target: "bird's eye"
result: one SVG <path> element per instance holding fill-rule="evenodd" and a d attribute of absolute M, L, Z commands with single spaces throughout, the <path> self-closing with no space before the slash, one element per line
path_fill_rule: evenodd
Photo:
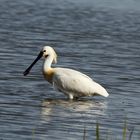
<path fill-rule="evenodd" d="M 46 58 L 50 55 L 45 55 L 45 59 Z"/>

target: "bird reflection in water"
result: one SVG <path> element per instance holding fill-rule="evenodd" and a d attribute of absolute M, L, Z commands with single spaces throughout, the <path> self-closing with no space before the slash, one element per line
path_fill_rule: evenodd
<path fill-rule="evenodd" d="M 105 114 L 107 107 L 107 102 L 103 101 L 104 100 L 100 101 L 96 100 L 96 101 L 92 99 L 87 99 L 83 98 L 79 100 L 74 101 L 76 100 L 59 99 L 45 99 L 42 103 L 42 117 L 47 121 L 51 120 L 51 117 L 62 117 L 60 116 L 67 117 L 74 117 L 74 116 L 78 117 L 78 115 L 84 114 L 88 116 L 90 116 L 90 115 L 95 117 L 97 115 L 105 115 L 106 113 Z"/>

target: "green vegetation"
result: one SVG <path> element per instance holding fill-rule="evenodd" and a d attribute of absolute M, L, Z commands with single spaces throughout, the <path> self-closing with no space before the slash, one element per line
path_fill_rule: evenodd
<path fill-rule="evenodd" d="M 100 140 L 99 135 L 100 135 L 99 132 L 99 124 L 97 120 L 96 127 L 96 140 Z"/>
<path fill-rule="evenodd" d="M 127 133 L 127 129 L 128 131 L 127 124 L 127 120 L 125 120 L 124 125 L 122 131 L 122 140 L 131 140 L 132 138 L 133 133 L 134 131 L 134 127 L 129 133 L 128 135 Z M 96 140 L 102 140 L 101 136 L 102 138 L 102 136 L 100 132 L 100 125 L 97 120 L 96 125 Z M 117 140 L 116 136 L 111 136 L 109 132 L 109 130 L 105 139 L 104 137 L 105 140 L 115 140 L 113 139 Z M 83 140 L 88 140 L 88 138 L 86 138 L 87 130 L 86 132 L 86 127 L 84 127 L 84 129 Z"/>
<path fill-rule="evenodd" d="M 127 128 L 127 124 L 126 119 L 124 124 L 123 131 L 123 140 L 126 140 L 126 136 Z"/>

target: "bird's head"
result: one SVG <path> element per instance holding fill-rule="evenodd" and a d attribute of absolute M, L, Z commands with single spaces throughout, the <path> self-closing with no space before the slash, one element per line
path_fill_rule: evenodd
<path fill-rule="evenodd" d="M 53 63 L 56 63 L 57 61 L 57 56 L 53 48 L 49 46 L 47 46 L 43 47 L 43 48 L 40 52 L 37 57 L 29 67 L 25 70 L 23 74 L 24 74 L 25 77 L 28 73 L 29 73 L 31 69 L 38 60 L 43 57 L 46 59 L 50 57 L 53 59 Z"/>
<path fill-rule="evenodd" d="M 42 56 L 46 59 L 49 57 L 52 57 L 53 59 L 53 63 L 57 63 L 57 55 L 53 48 L 49 46 L 45 46 L 42 50 L 42 54 L 43 52 Z"/>

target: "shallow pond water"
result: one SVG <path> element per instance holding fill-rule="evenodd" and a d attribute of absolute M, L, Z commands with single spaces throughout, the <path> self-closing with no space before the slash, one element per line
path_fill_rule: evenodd
<path fill-rule="evenodd" d="M 86 128 L 87 139 L 94 139 L 96 134 L 96 122 L 98 121 L 100 125 L 100 135 L 103 140 L 107 137 L 115 139 L 122 139 L 122 133 L 125 119 L 127 122 L 127 133 L 128 137 L 134 128 L 132 139 L 136 140 L 140 138 L 140 88 L 140 12 L 139 8 L 140 4 L 138 1 L 128 1 L 124 0 L 121 4 L 114 1 L 106 0 L 103 4 L 101 1 L 91 0 L 84 1 L 80 0 L 75 1 L 71 0 L 66 1 L 62 0 L 58 1 L 54 0 L 50 1 L 42 0 L 29 0 L 20 1 L 16 0 L 12 1 L 4 0 L 0 0 L 0 7 L 0 82 L 0 138 L 3 140 L 47 140 L 45 139 L 54 140 L 62 139 L 67 140 L 82 140 L 84 128 Z M 56 51 L 58 55 L 58 63 L 55 67 L 66 67 L 78 70 L 88 75 L 106 88 L 110 95 L 108 98 L 98 97 L 83 98 L 77 101 L 68 101 L 65 96 L 52 88 L 52 86 L 45 81 L 42 75 L 42 60 L 40 60 L 32 70 L 29 76 L 25 77 L 21 73 L 30 65 L 40 50 L 44 45 L 51 45 Z"/>

